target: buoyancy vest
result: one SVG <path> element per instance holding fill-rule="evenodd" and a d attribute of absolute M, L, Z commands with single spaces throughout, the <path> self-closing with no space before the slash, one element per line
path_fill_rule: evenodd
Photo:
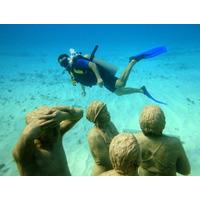
<path fill-rule="evenodd" d="M 93 87 L 91 86 L 96 85 L 97 81 L 96 77 L 92 70 L 88 67 L 89 68 L 83 67 L 79 64 L 78 63 L 78 59 L 82 59 L 86 60 L 90 62 L 90 59 L 86 58 L 81 55 L 78 55 L 74 57 L 68 71 L 71 74 L 69 75 L 73 75 L 73 80 L 86 86 Z"/>

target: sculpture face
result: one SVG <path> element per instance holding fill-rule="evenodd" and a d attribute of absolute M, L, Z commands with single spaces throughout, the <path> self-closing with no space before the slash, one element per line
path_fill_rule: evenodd
<path fill-rule="evenodd" d="M 108 111 L 106 106 L 104 106 L 98 116 L 96 121 L 99 122 L 104 123 L 102 122 L 106 123 L 104 122 L 110 122 L 110 113 Z"/>

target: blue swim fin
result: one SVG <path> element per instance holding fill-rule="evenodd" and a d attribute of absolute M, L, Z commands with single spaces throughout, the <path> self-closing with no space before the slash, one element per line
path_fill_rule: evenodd
<path fill-rule="evenodd" d="M 163 46 L 159 46 L 161 47 L 157 47 L 141 53 L 137 55 L 133 56 L 130 57 L 129 60 L 130 61 L 134 59 L 138 61 L 142 59 L 155 57 L 156 56 L 161 54 L 167 52 L 167 48 Z"/>
<path fill-rule="evenodd" d="M 162 104 L 167 105 L 166 103 L 159 101 L 152 97 L 148 91 L 147 90 L 145 86 L 142 86 L 141 89 L 143 90 L 143 94 L 147 96 L 149 98 L 158 103 Z"/>

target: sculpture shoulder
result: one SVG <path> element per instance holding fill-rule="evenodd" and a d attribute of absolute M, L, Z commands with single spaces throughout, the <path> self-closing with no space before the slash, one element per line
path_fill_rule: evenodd
<path fill-rule="evenodd" d="M 180 144 L 181 142 L 179 138 L 174 136 L 163 135 L 158 137 L 159 136 L 145 136 L 141 131 L 140 133 L 134 134 L 134 135 L 138 141 L 142 140 L 155 141 L 162 141 L 166 143 L 173 144 Z"/>
<path fill-rule="evenodd" d="M 95 127 L 94 127 L 91 129 L 90 130 L 88 133 L 87 138 L 88 136 L 88 141 L 98 140 L 102 138 L 101 132 L 102 132 L 99 128 Z"/>
<path fill-rule="evenodd" d="M 108 171 L 107 171 L 99 175 L 102 176 L 123 176 L 118 173 L 113 169 Z"/>
<path fill-rule="evenodd" d="M 135 133 L 134 135 L 136 138 L 138 142 L 139 143 L 140 143 L 144 140 L 148 138 L 141 132 L 138 133 Z"/>
<path fill-rule="evenodd" d="M 162 140 L 166 145 L 173 146 L 179 148 L 181 145 L 182 147 L 182 144 L 179 138 L 174 136 L 170 136 L 164 135 L 162 136 Z"/>

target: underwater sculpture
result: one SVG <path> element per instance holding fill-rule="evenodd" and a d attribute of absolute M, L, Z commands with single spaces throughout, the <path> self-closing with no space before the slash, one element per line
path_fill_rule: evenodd
<path fill-rule="evenodd" d="M 134 135 L 129 133 L 121 133 L 114 137 L 111 142 L 109 149 L 109 153 L 111 162 L 113 167 L 113 170 L 108 171 L 101 174 L 103 176 L 137 176 L 138 174 L 138 167 L 140 163 L 140 148 L 138 143 Z"/>
<path fill-rule="evenodd" d="M 94 123 L 94 127 L 89 131 L 88 136 L 88 142 L 90 150 L 95 162 L 93 168 L 91 175 L 98 175 L 102 173 L 111 169 L 112 169 L 112 166 L 109 157 L 109 146 L 112 139 L 112 138 L 118 134 L 118 131 L 114 124 L 111 122 L 110 115 L 107 109 L 106 104 L 100 101 L 94 101 L 88 106 L 87 110 L 87 114 L 86 117 L 90 122 Z"/>
<path fill-rule="evenodd" d="M 62 141 L 64 134 L 68 131 L 81 119 L 83 115 L 83 111 L 81 109 L 69 106 L 60 106 L 56 107 L 41 107 L 31 112 L 26 114 L 26 126 L 13 150 L 13 156 L 18 168 L 20 175 L 41 176 L 59 176 L 63 175 L 70 176 L 70 172 L 68 166 L 67 159 L 64 150 L 63 146 Z"/>
<path fill-rule="evenodd" d="M 115 76 L 117 70 L 113 65 L 109 64 L 98 59 L 94 57 L 96 51 L 99 45 L 96 45 L 90 57 L 89 55 L 82 56 L 81 53 L 77 53 L 74 49 L 70 49 L 70 55 L 64 54 L 59 55 L 58 60 L 59 64 L 67 71 L 71 78 L 72 82 L 74 86 L 78 83 L 80 83 L 82 90 L 82 95 L 84 96 L 86 95 L 85 86 L 90 87 L 97 85 L 103 88 L 103 86 L 111 92 L 119 96 L 131 94 L 136 93 L 140 93 L 145 95 L 149 98 L 158 103 L 167 104 L 157 100 L 153 97 L 151 95 L 147 90 L 145 86 L 139 88 L 125 87 L 133 67 L 136 63 L 143 59 L 146 59 L 154 57 L 166 52 L 167 51 L 166 47 L 162 47 L 164 46 L 154 48 L 136 55 L 129 58 L 129 62 L 127 66 L 124 70 L 120 77 Z"/>
<path fill-rule="evenodd" d="M 141 152 L 141 164 L 139 168 L 139 175 L 148 176 L 153 176 L 157 175 L 166 176 L 175 176 L 176 172 L 183 175 L 187 175 L 190 174 L 190 165 L 187 157 L 181 142 L 178 138 L 164 135 L 163 131 L 166 125 L 164 112 L 162 111 L 160 107 L 153 105 L 149 106 L 145 106 L 140 116 L 140 126 L 143 133 L 135 134 L 135 135 L 140 146 Z"/>

